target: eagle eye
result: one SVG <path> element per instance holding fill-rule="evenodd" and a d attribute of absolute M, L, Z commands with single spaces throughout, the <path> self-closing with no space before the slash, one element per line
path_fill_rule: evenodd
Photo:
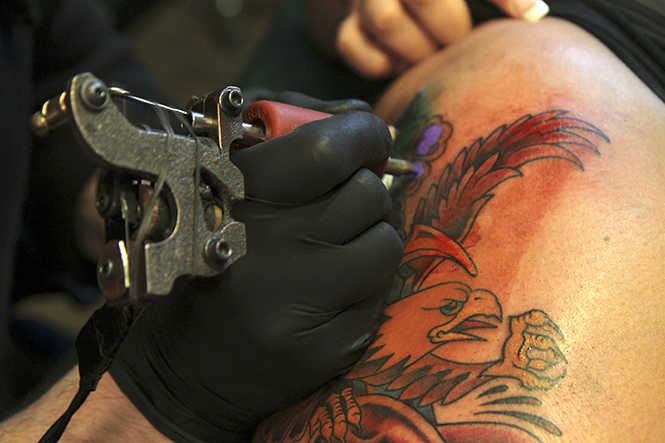
<path fill-rule="evenodd" d="M 448 316 L 454 315 L 458 313 L 463 307 L 465 303 L 461 301 L 455 300 L 447 300 L 445 304 L 440 307 L 439 310 L 443 315 Z"/>

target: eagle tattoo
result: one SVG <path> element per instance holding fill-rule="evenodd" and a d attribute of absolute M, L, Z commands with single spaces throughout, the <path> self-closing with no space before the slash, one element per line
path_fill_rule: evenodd
<path fill-rule="evenodd" d="M 418 166 L 419 174 L 401 189 L 404 199 L 421 190 L 421 196 L 412 220 L 396 218 L 405 240 L 405 251 L 379 333 L 363 358 L 342 381 L 320 391 L 314 400 L 299 404 L 265 421 L 254 441 L 319 443 L 324 442 L 421 442 L 440 443 L 539 442 L 541 435 L 563 435 L 557 425 L 537 412 L 541 404 L 538 393 L 552 389 L 565 378 L 567 361 L 559 346 L 565 339 L 563 333 L 547 313 L 537 309 L 505 317 L 499 299 L 491 290 L 472 287 L 460 281 L 450 281 L 427 286 L 427 278 L 442 262 L 451 261 L 473 278 L 480 273 L 472 257 L 464 248 L 465 239 L 473 229 L 479 213 L 487 206 L 506 180 L 522 177 L 521 168 L 532 161 L 568 161 L 584 171 L 581 153 L 600 154 L 594 140 L 610 141 L 598 128 L 564 110 L 555 110 L 524 116 L 463 148 L 445 167 L 438 177 L 434 177 L 432 162 L 444 154 L 452 138 L 453 126 L 428 110 L 428 93 L 426 89 L 415 100 L 396 126 L 400 136 L 394 150 Z M 509 331 L 501 352 L 494 360 L 478 363 L 461 363 L 438 349 L 446 343 L 482 341 L 505 321 Z M 396 207 L 403 209 L 403 201 L 396 199 Z"/>

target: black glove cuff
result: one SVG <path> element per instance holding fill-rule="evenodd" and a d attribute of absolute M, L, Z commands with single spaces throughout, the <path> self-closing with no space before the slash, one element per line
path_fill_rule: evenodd
<path fill-rule="evenodd" d="M 148 421 L 163 435 L 177 443 L 246 443 L 251 441 L 253 430 L 246 430 L 247 423 L 234 423 L 232 419 L 224 418 L 227 424 L 222 430 L 218 425 L 210 423 L 197 415 L 179 401 L 166 389 L 160 386 L 157 378 L 153 377 L 147 388 L 136 383 L 141 378 L 121 361 L 115 360 L 109 371 L 117 385 L 121 390 Z M 237 433 L 225 429 L 238 429 Z"/>

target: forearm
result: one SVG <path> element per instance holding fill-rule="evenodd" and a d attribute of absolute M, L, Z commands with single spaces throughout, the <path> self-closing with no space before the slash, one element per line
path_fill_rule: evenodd
<path fill-rule="evenodd" d="M 153 428 L 122 393 L 110 376 L 106 374 L 101 381 L 96 391 L 92 393 L 73 417 L 60 441 L 64 443 L 73 442 L 101 442 L 108 443 L 133 441 L 161 443 L 170 441 Z M 24 410 L 0 424 L 0 443 L 33 443 L 38 441 L 47 430 L 67 408 L 78 388 L 78 370 L 72 370 L 39 400 Z"/>

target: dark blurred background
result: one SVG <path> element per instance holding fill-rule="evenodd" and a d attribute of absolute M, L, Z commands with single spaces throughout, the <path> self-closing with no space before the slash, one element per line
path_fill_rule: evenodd
<path fill-rule="evenodd" d="M 333 99 L 354 97 L 373 102 L 385 86 L 386 82 L 367 82 L 359 78 L 340 62 L 330 58 L 317 49 L 309 37 L 305 23 L 304 0 L 133 0 L 101 0 L 112 8 L 116 16 L 118 29 L 134 41 L 139 56 L 154 73 L 163 89 L 174 99 L 174 105 L 184 107 L 192 95 L 200 95 L 232 84 L 244 88 L 261 87 L 273 90 L 295 90 L 323 99 Z"/>
<path fill-rule="evenodd" d="M 295 2 L 288 0 L 99 0 L 109 4 L 116 16 L 118 29 L 134 41 L 139 56 L 153 72 L 161 86 L 174 100 L 176 104 L 184 107 L 191 95 L 198 95 L 230 85 L 239 84 L 243 73 L 273 25 L 285 12 L 288 5 Z"/>

